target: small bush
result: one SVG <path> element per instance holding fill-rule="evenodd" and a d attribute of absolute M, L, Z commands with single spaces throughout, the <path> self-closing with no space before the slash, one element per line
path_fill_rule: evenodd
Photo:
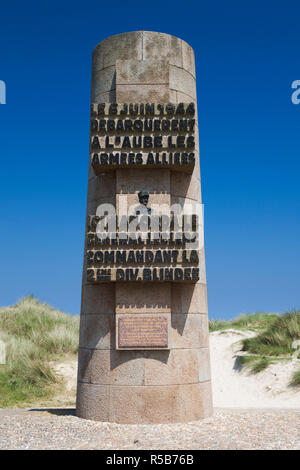
<path fill-rule="evenodd" d="M 209 331 L 211 332 L 221 330 L 225 330 L 223 329 L 229 328 L 229 322 L 220 320 L 210 320 L 209 323 Z"/>

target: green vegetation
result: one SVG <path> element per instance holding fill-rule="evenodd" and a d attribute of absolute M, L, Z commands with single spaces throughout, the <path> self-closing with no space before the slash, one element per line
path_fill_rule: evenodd
<path fill-rule="evenodd" d="M 285 355 L 289 355 L 293 354 L 292 343 L 294 340 L 299 338 L 300 330 L 300 311 L 293 311 L 295 312 L 290 312 L 283 315 L 278 315 L 269 325 L 266 329 L 253 338 L 247 338 L 242 341 L 242 350 L 251 353 L 262 355 L 274 356 Z"/>
<path fill-rule="evenodd" d="M 246 355 L 248 356 L 238 356 L 238 363 L 241 368 L 248 368 L 253 373 L 258 373 L 265 369 L 272 363 L 272 359 L 268 357 L 262 356 L 264 357 L 259 357 L 251 355 Z"/>
<path fill-rule="evenodd" d="M 252 314 L 245 314 L 241 315 L 230 321 L 218 320 L 210 320 L 209 324 L 209 328 L 210 332 L 229 329 L 252 330 L 254 331 L 261 330 L 265 328 L 278 318 L 278 314 L 268 313 L 254 313 Z"/>
<path fill-rule="evenodd" d="M 69 353 L 74 354 L 78 351 L 78 339 L 79 317 L 69 315 L 55 309 L 33 297 L 29 296 L 22 299 L 14 306 L 0 308 L 0 339 L 6 344 L 6 365 L 0 365 L 0 407 L 18 406 L 32 403 L 38 399 L 50 397 L 53 393 L 54 386 L 60 382 L 49 365 L 49 361 L 57 360 L 61 356 Z"/>
<path fill-rule="evenodd" d="M 270 313 L 266 313 L 244 314 L 230 321 L 210 320 L 209 325 L 210 331 L 222 331 L 230 329 L 245 330 L 257 332 L 255 336 L 241 340 L 241 350 L 248 354 L 237 356 L 237 362 L 241 368 L 247 368 L 253 373 L 258 373 L 264 370 L 271 364 L 280 360 L 290 360 L 295 351 L 292 347 L 293 341 L 300 338 L 300 311 L 296 310 L 281 315 Z M 290 383 L 291 386 L 300 386 L 300 370 L 294 373 Z M 296 357 L 300 359 L 300 354 Z"/>
<path fill-rule="evenodd" d="M 266 356 L 252 355 L 244 355 L 246 356 L 239 355 L 237 358 L 238 365 L 242 368 L 246 368 L 250 370 L 252 373 L 256 374 L 266 369 L 269 365 L 279 361 L 286 361 L 291 360 L 291 358 L 283 357 Z"/>
<path fill-rule="evenodd" d="M 241 315 L 236 318 L 232 321 L 232 327 L 235 328 L 246 329 L 256 331 L 265 328 L 271 324 L 272 324 L 274 320 L 278 318 L 278 315 L 271 313 L 256 313 L 252 314 L 247 314 Z"/>
<path fill-rule="evenodd" d="M 232 328 L 229 322 L 221 320 L 210 320 L 209 323 L 209 331 L 211 332 L 224 330 L 230 328 Z"/>

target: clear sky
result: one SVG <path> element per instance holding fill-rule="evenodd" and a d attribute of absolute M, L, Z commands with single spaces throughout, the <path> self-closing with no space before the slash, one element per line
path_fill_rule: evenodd
<path fill-rule="evenodd" d="M 126 31 L 149 30 L 164 32 L 178 36 L 191 44 L 196 53 L 202 187 L 203 199 L 205 206 L 205 236 L 209 310 L 211 318 L 231 318 L 243 312 L 266 311 L 278 312 L 300 307 L 300 154 L 300 105 L 291 104 L 292 82 L 300 78 L 300 2 L 253 1 L 249 2 L 155 1 L 52 1 L 2 2 L 0 16 L 0 80 L 5 81 L 7 89 L 7 105 L 0 105 L 1 206 L 0 249 L 1 259 L 0 286 L 0 305 L 8 305 L 31 293 L 54 306 L 74 314 L 79 314 L 87 183 L 91 54 L 96 44 L 108 36 Z"/>

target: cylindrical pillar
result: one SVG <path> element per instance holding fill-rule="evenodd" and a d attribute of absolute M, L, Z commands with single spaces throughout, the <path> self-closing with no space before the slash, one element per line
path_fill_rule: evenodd
<path fill-rule="evenodd" d="M 87 263 L 85 255 L 83 273 L 77 396 L 77 415 L 82 418 L 123 423 L 151 423 L 184 422 L 202 419 L 212 414 L 205 265 L 203 246 L 199 251 L 200 276 L 197 282 L 117 282 L 89 283 L 86 273 Z M 138 31 L 116 35 L 106 39 L 97 45 L 93 53 L 92 72 L 92 103 L 196 103 L 196 83 L 194 53 L 191 47 L 181 39 L 167 34 L 147 31 Z M 198 128 L 197 111 L 196 114 L 195 150 L 196 160 L 191 174 L 176 170 L 170 166 L 166 168 L 122 168 L 96 175 L 90 162 L 88 186 L 87 215 L 95 215 L 98 205 L 109 202 L 118 208 L 122 195 L 127 195 L 129 203 L 136 201 L 138 191 L 145 188 L 149 191 L 151 204 L 172 204 L 201 203 Z M 144 315 L 169 315 L 169 348 L 165 350 L 116 350 L 116 316 L 121 314 Z"/>

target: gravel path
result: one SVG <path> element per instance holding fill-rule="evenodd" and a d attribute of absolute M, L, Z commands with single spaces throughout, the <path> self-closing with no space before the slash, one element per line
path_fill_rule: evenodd
<path fill-rule="evenodd" d="M 95 422 L 81 419 L 74 416 L 74 409 L 62 410 L 4 410 L 0 411 L 0 449 L 110 449 L 114 450 L 127 449 L 147 449 L 151 450 L 166 449 L 194 450 L 199 449 L 296 449 L 300 450 L 300 410 L 266 410 L 258 409 L 244 410 L 216 409 L 213 417 L 202 421 L 185 424 L 135 425 L 125 425 Z"/>

